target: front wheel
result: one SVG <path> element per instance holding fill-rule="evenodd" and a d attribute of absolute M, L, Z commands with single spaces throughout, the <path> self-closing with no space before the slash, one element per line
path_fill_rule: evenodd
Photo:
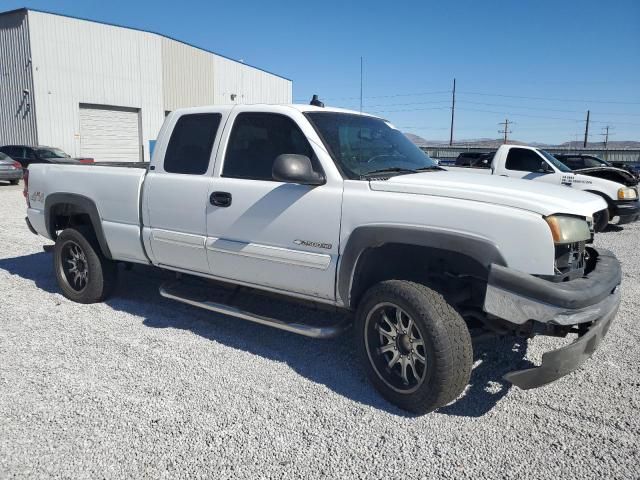
<path fill-rule="evenodd" d="M 117 264 L 104 257 L 91 230 L 83 228 L 79 229 L 69 228 L 62 231 L 56 240 L 54 251 L 54 267 L 58 283 L 64 295 L 68 298 L 79 303 L 93 303 L 103 301 L 111 292 L 116 284 L 117 276 Z"/>
<path fill-rule="evenodd" d="M 446 301 L 441 295 L 426 286 L 409 281 L 391 280 L 378 283 L 366 293 L 358 308 L 355 323 L 355 333 L 358 353 L 373 384 L 387 400 L 401 408 L 414 413 L 423 414 L 434 410 L 456 399 L 468 384 L 472 363 L 472 344 L 468 329 L 463 319 Z"/>

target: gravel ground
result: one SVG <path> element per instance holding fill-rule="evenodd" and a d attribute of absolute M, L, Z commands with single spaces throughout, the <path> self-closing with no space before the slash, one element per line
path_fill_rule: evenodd
<path fill-rule="evenodd" d="M 567 341 L 540 337 L 526 343 L 502 338 L 488 341 L 475 351 L 475 367 L 468 392 L 456 403 L 424 417 L 411 417 L 382 400 L 367 382 L 360 367 L 355 363 L 349 335 L 330 341 L 311 340 L 164 300 L 157 292 L 164 273 L 141 267 L 122 273 L 117 294 L 105 304 L 79 305 L 66 300 L 59 292 L 54 279 L 51 255 L 42 251 L 43 239 L 30 234 L 24 224 L 24 203 L 19 187 L 0 186 L 0 478 L 68 477 L 81 478 L 165 477 L 316 478 L 323 476 L 345 478 L 640 478 L 640 356 L 638 314 L 640 303 L 640 223 L 601 234 L 596 244 L 614 250 L 624 264 L 623 300 L 618 318 L 595 356 L 581 370 L 544 388 L 525 392 L 501 382 L 502 373 L 538 362 L 543 352 Z"/>

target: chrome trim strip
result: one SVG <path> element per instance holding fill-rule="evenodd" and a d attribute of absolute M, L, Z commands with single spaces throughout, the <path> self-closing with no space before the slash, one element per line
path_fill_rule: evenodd
<path fill-rule="evenodd" d="M 327 254 L 320 254 L 316 253 L 252 243 L 235 241 L 210 237 L 206 241 L 206 249 L 215 252 L 240 256 L 309 268 L 324 270 L 328 268 L 331 262 L 331 256 Z"/>

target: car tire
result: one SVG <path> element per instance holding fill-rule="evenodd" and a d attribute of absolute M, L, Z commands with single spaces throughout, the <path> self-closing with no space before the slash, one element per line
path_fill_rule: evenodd
<path fill-rule="evenodd" d="M 610 214 L 609 209 L 604 209 L 594 213 L 593 219 L 594 223 L 594 230 L 596 233 L 604 231 L 607 227 L 611 218 Z"/>
<path fill-rule="evenodd" d="M 17 185 L 19 184 L 19 180 L 15 179 L 17 180 L 10 180 L 10 184 L 13 185 Z"/>
<path fill-rule="evenodd" d="M 76 302 L 85 304 L 100 302 L 106 299 L 113 290 L 117 282 L 117 263 L 105 258 L 91 229 L 81 227 L 79 228 L 68 228 L 62 231 L 57 237 L 54 249 L 54 267 L 58 284 L 64 296 Z"/>
<path fill-rule="evenodd" d="M 359 304 L 355 321 L 354 330 L 357 352 L 370 380 L 383 397 L 400 408 L 416 414 L 428 413 L 455 400 L 464 390 L 468 384 L 472 367 L 473 353 L 470 333 L 462 317 L 440 294 L 424 285 L 404 280 L 391 280 L 379 283 L 368 290 Z"/>

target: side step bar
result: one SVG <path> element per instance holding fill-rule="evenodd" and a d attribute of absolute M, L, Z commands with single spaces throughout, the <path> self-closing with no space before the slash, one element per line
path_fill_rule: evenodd
<path fill-rule="evenodd" d="M 239 293 L 238 289 L 225 288 L 210 283 L 181 280 L 163 283 L 158 292 L 164 297 L 204 309 L 309 337 L 326 339 L 336 337 L 345 331 L 350 325 L 350 319 L 347 313 L 333 313 L 289 302 L 244 289 Z M 273 317 L 285 310 L 289 316 L 296 321 L 285 321 Z"/>

